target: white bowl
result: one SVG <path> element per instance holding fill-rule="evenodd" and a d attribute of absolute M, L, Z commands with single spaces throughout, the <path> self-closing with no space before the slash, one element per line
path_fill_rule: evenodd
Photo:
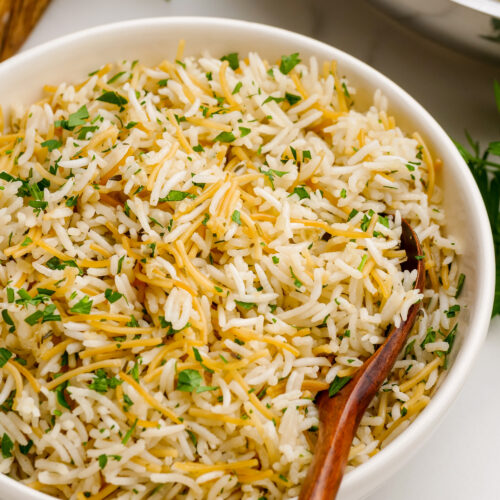
<path fill-rule="evenodd" d="M 427 141 L 433 153 L 443 160 L 444 166 L 439 182 L 444 188 L 449 230 L 463 241 L 465 251 L 462 261 L 462 268 L 467 277 L 463 295 L 463 304 L 467 304 L 460 316 L 460 328 L 449 373 L 428 406 L 403 433 L 379 453 L 344 478 L 339 495 L 340 500 L 360 499 L 373 491 L 407 461 L 436 428 L 461 388 L 486 335 L 491 313 L 495 278 L 494 249 L 487 215 L 480 193 L 472 176 L 449 137 L 426 110 L 394 83 L 367 65 L 347 54 L 318 41 L 274 27 L 227 19 L 186 17 L 144 19 L 113 24 L 86 30 L 49 42 L 10 59 L 0 65 L 0 104 L 5 108 L 14 103 L 30 103 L 40 98 L 42 85 L 69 81 L 77 81 L 103 63 L 123 59 L 138 59 L 147 64 L 157 63 L 165 57 L 174 58 L 179 38 L 185 39 L 187 55 L 208 49 L 214 57 L 233 52 L 257 51 L 272 62 L 282 55 L 299 51 L 302 57 L 315 56 L 321 60 L 337 59 L 340 69 L 360 91 L 357 97 L 357 105 L 362 107 L 368 103 L 377 87 L 390 99 L 390 113 L 395 116 L 399 125 L 408 132 L 418 130 Z M 51 498 L 0 474 L 0 497 L 4 500 L 38 500 Z"/>

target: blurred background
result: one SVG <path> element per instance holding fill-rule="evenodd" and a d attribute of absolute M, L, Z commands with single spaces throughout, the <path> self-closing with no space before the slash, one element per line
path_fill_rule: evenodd
<path fill-rule="evenodd" d="M 464 129 L 484 145 L 491 140 L 500 140 L 500 117 L 493 94 L 493 81 L 500 78 L 500 3 L 496 0 L 371 0 L 161 0 L 51 0 L 0 0 L 0 43 L 5 42 L 6 25 L 1 10 L 9 4 L 18 8 L 23 3 L 33 3 L 28 22 L 33 24 L 41 7 L 49 5 L 20 50 L 25 50 L 56 37 L 95 25 L 135 18 L 156 16 L 191 15 L 236 18 L 278 26 L 313 37 L 343 50 L 371 65 L 400 85 L 432 114 L 454 140 L 465 142 Z M 446 418 L 423 448 L 394 478 L 368 500 L 438 500 L 451 498 L 455 500 L 496 500 L 500 498 L 500 477 L 498 470 L 500 392 L 497 388 L 500 347 L 500 322 L 493 321 L 486 343 L 465 387 Z M 481 14 L 460 4 L 479 6 L 489 14 Z"/>

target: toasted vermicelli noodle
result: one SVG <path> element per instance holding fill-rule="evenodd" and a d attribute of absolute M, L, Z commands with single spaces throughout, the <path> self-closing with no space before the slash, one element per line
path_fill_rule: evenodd
<path fill-rule="evenodd" d="M 11 110 L 0 136 L 0 306 L 2 313 L 0 344 L 0 471 L 41 491 L 63 498 L 188 498 L 296 498 L 312 457 L 319 422 L 313 396 L 326 388 L 333 397 L 383 341 L 389 327 L 403 322 L 411 305 L 422 299 L 424 305 L 402 355 L 364 416 L 350 451 L 349 469 L 366 461 L 403 431 L 426 405 L 442 378 L 455 337 L 459 294 L 465 280 L 458 267 L 459 243 L 445 232 L 440 188 L 435 183 L 435 170 L 441 167 L 418 134 L 406 135 L 388 114 L 388 101 L 377 91 L 369 110 L 354 109 L 355 91 L 330 62 L 322 65 L 293 54 L 272 65 L 251 52 L 247 57 L 186 57 L 149 68 L 136 61 L 104 66 L 80 83 L 45 87 L 46 96 L 33 106 Z M 401 219 L 406 218 L 422 241 L 427 279 L 423 294 L 413 289 L 416 273 L 400 270 L 406 254 L 400 249 Z"/>

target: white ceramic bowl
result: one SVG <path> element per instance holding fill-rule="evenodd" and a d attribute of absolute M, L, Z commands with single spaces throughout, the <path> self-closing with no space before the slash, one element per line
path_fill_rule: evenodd
<path fill-rule="evenodd" d="M 273 27 L 239 21 L 212 18 L 175 17 L 171 18 L 144 19 L 108 25 L 79 32 L 50 42 L 30 50 L 0 64 L 0 104 L 5 108 L 14 103 L 30 103 L 40 98 L 43 84 L 56 84 L 62 81 L 77 81 L 103 63 L 123 59 L 138 59 L 147 64 L 157 63 L 165 57 L 174 58 L 178 40 L 186 39 L 186 54 L 196 54 L 208 49 L 214 57 L 236 51 L 242 54 L 255 50 L 273 62 L 283 54 L 299 52 L 303 58 L 314 55 L 321 60 L 337 59 L 340 69 L 360 91 L 356 101 L 359 107 L 366 106 L 377 87 L 390 99 L 390 113 L 395 116 L 400 127 L 408 131 L 418 130 L 428 142 L 433 153 L 444 161 L 443 172 L 438 181 L 444 188 L 449 231 L 463 240 L 465 251 L 461 266 L 467 277 L 462 302 L 467 305 L 460 317 L 460 326 L 451 366 L 443 383 L 429 404 L 410 427 L 382 451 L 345 477 L 338 498 L 344 500 L 360 499 L 373 491 L 407 461 L 436 428 L 462 386 L 487 332 L 491 312 L 495 278 L 493 243 L 484 204 L 471 174 L 448 136 L 427 111 L 394 83 L 367 65 L 341 51 L 309 38 Z M 0 497 L 4 500 L 38 500 L 50 498 L 0 474 Z"/>

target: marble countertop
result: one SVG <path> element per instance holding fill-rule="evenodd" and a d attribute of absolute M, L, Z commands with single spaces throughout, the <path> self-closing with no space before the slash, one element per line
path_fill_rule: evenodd
<path fill-rule="evenodd" d="M 344 50 L 373 66 L 404 88 L 429 111 L 453 138 L 463 140 L 465 127 L 476 138 L 484 142 L 500 137 L 500 120 L 493 100 L 493 79 L 500 79 L 500 67 L 455 52 L 408 30 L 379 12 L 362 0 L 251 0 L 85 0 L 54 0 L 25 44 L 23 50 L 61 35 L 92 26 L 127 19 L 154 16 L 189 15 L 229 17 L 271 24 L 311 36 Z M 496 500 L 500 498 L 500 476 L 498 472 L 500 441 L 500 392 L 497 385 L 500 354 L 500 321 L 493 321 L 485 344 L 461 393 L 432 437 L 404 467 L 369 500 L 438 500 L 450 498 L 457 500 Z"/>

